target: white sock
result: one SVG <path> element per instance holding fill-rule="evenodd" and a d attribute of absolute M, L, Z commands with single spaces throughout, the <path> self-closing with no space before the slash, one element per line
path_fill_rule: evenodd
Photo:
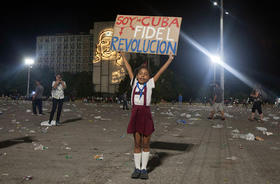
<path fill-rule="evenodd" d="M 149 153 L 151 152 L 142 152 L 142 166 L 141 170 L 145 169 L 146 171 L 147 164 L 149 160 Z"/>
<path fill-rule="evenodd" d="M 134 156 L 135 168 L 140 170 L 141 157 L 141 153 L 134 153 Z"/>

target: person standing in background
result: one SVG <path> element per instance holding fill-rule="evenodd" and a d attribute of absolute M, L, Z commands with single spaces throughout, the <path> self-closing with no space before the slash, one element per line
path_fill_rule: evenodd
<path fill-rule="evenodd" d="M 38 107 L 39 115 L 43 115 L 42 110 L 42 99 L 44 88 L 40 83 L 39 79 L 34 82 L 36 83 L 36 87 L 34 95 L 32 97 L 32 103 L 33 115 L 37 115 L 37 112 L 36 107 Z"/>
<path fill-rule="evenodd" d="M 62 124 L 59 123 L 61 113 L 64 100 L 64 89 L 66 88 L 66 84 L 64 80 L 63 82 L 61 75 L 59 74 L 57 74 L 56 77 L 56 81 L 53 81 L 52 84 L 52 109 L 50 114 L 49 123 L 50 125 L 53 118 L 54 114 L 56 110 L 56 108 L 58 108 L 57 112 L 56 123 L 57 126 Z"/>
<path fill-rule="evenodd" d="M 224 104 L 222 97 L 222 93 L 223 91 L 220 86 L 219 83 L 216 82 L 215 84 L 212 103 L 212 110 L 208 118 L 209 119 L 214 119 L 214 116 L 216 112 L 220 112 L 221 114 L 221 119 L 224 120 L 225 120 L 224 113 L 223 102 Z"/>

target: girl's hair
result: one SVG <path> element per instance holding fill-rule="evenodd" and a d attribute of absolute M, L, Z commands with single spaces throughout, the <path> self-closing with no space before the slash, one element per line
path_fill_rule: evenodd
<path fill-rule="evenodd" d="M 133 87 L 135 79 L 137 75 L 141 69 L 146 69 L 150 75 L 150 72 L 146 64 L 146 63 L 143 64 L 139 66 L 139 67 L 134 70 L 134 75 L 132 85 Z"/>

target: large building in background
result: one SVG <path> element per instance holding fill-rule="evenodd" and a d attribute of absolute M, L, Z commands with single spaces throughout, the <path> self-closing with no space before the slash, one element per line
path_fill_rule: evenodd
<path fill-rule="evenodd" d="M 91 73 L 93 66 L 92 62 L 93 60 L 93 34 L 86 34 L 82 33 L 77 35 L 65 34 L 61 34 L 45 36 L 38 36 L 36 42 L 36 62 L 39 67 L 47 66 L 51 69 L 56 73 L 63 72 L 69 72 L 73 73 L 86 71 Z"/>

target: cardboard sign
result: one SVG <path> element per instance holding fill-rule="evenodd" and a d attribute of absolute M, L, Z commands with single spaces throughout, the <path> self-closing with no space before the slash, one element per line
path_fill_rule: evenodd
<path fill-rule="evenodd" d="M 126 52 L 132 52 L 152 54 L 167 55 L 171 54 L 176 55 L 177 51 L 179 35 L 182 18 L 180 17 L 171 17 L 149 16 L 120 15 L 118 15 L 114 27 L 114 31 L 111 43 L 111 50 Z"/>

